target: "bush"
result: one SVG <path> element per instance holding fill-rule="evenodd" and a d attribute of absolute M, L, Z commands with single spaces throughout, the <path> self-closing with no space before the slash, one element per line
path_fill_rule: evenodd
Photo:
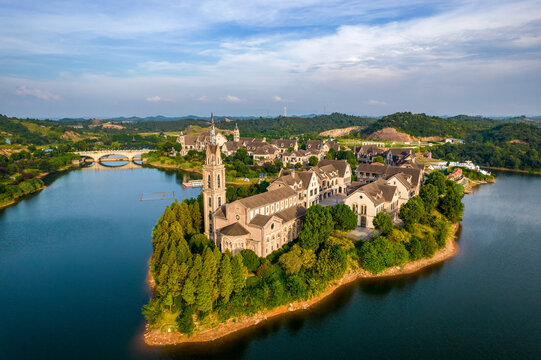
<path fill-rule="evenodd" d="M 410 259 L 413 260 L 418 260 L 424 257 L 423 249 L 421 243 L 417 237 L 411 237 L 410 241 L 406 244 L 406 248 L 409 254 Z"/>
<path fill-rule="evenodd" d="M 257 270 L 260 265 L 260 259 L 256 254 L 255 252 L 249 249 L 245 249 L 240 252 L 243 259 L 243 263 L 244 265 L 249 271 L 254 272 Z"/>
<path fill-rule="evenodd" d="M 408 260 L 409 256 L 408 252 L 402 243 L 394 243 L 382 236 L 380 236 L 370 242 L 365 242 L 361 244 L 359 251 L 359 256 L 361 260 L 361 266 L 365 269 L 377 274 L 383 271 L 386 267 L 395 266 L 401 266 Z"/>
<path fill-rule="evenodd" d="M 433 256 L 438 248 L 438 245 L 434 236 L 430 233 L 424 237 L 419 239 L 423 253 L 423 256 L 429 258 Z"/>

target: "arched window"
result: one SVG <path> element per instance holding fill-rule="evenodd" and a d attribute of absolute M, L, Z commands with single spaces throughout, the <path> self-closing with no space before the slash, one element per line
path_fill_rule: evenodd
<path fill-rule="evenodd" d="M 211 176 L 209 173 L 208 178 L 208 188 L 209 188 L 213 187 L 211 185 Z"/>
<path fill-rule="evenodd" d="M 208 206 L 211 207 L 212 207 L 211 200 L 210 196 L 208 199 Z"/>
<path fill-rule="evenodd" d="M 221 197 L 218 197 L 218 206 L 221 206 Z"/>
<path fill-rule="evenodd" d="M 220 176 L 218 173 L 217 178 L 217 187 L 220 188 L 221 184 L 220 186 L 221 182 L 220 180 Z"/>

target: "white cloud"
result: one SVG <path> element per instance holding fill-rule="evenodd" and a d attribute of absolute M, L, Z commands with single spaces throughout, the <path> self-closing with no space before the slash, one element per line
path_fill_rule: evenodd
<path fill-rule="evenodd" d="M 199 96 L 201 97 L 197 98 L 197 101 L 204 102 L 209 102 L 210 100 L 207 96 L 203 95 L 204 96 Z"/>
<path fill-rule="evenodd" d="M 275 96 L 274 95 L 273 100 L 277 102 L 281 102 L 284 100 L 279 96 Z"/>
<path fill-rule="evenodd" d="M 15 94 L 19 95 L 20 96 L 31 96 L 44 100 L 48 101 L 51 100 L 59 100 L 60 96 L 56 94 L 54 94 L 48 91 L 39 89 L 37 88 L 29 88 L 25 85 L 22 85 L 16 89 Z"/>
<path fill-rule="evenodd" d="M 167 98 L 165 98 L 158 96 L 151 96 L 153 97 L 148 97 L 144 99 L 148 102 L 172 102 L 172 100 Z"/>
<path fill-rule="evenodd" d="M 234 103 L 238 103 L 246 101 L 236 96 L 228 95 L 223 99 L 227 102 Z"/>
<path fill-rule="evenodd" d="M 367 100 L 367 104 L 372 105 L 387 105 L 387 103 L 386 102 L 372 99 L 368 101 Z"/>

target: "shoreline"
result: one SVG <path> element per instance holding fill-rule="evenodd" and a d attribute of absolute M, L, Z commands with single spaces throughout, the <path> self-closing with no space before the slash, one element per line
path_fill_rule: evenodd
<path fill-rule="evenodd" d="M 151 162 L 147 163 L 142 164 L 157 168 L 171 169 L 180 170 L 193 173 L 202 174 L 202 172 L 197 169 L 191 168 L 183 168 L 176 165 L 163 164 L 156 162 Z"/>
<path fill-rule="evenodd" d="M 153 167 L 167 169 L 177 170 L 195 173 L 202 175 L 202 172 L 197 169 L 191 168 L 186 169 L 178 166 L 179 165 L 159 164 L 161 163 L 151 162 L 150 163 L 146 163 L 144 164 Z M 255 183 L 251 181 L 247 182 L 229 181 L 226 181 L 226 185 L 227 184 L 242 186 L 248 186 Z"/>
<path fill-rule="evenodd" d="M 486 184 L 492 184 L 496 182 L 496 178 L 492 179 L 494 180 L 487 181 L 483 180 L 479 181 L 476 181 L 468 179 L 468 185 L 467 183 L 464 187 L 464 192 L 465 194 L 469 194 L 472 193 L 473 189 L 478 186 Z"/>
<path fill-rule="evenodd" d="M 364 269 L 351 269 L 340 279 L 336 281 L 317 297 L 308 300 L 298 301 L 269 310 L 265 310 L 253 315 L 228 320 L 224 323 L 215 328 L 204 330 L 190 336 L 176 332 L 167 333 L 160 330 L 151 330 L 147 324 L 143 335 L 143 339 L 146 344 L 150 346 L 177 345 L 185 343 L 206 343 L 227 337 L 241 330 L 256 326 L 263 323 L 267 320 L 275 317 L 294 312 L 307 310 L 313 305 L 318 303 L 331 295 L 342 286 L 360 279 L 385 278 L 398 277 L 403 275 L 412 274 L 432 265 L 440 263 L 456 255 L 458 251 L 458 246 L 456 242 L 457 233 L 460 227 L 460 223 L 456 223 L 452 225 L 452 230 L 447 239 L 446 247 L 438 250 L 432 258 L 425 258 L 407 263 L 402 266 L 397 266 L 389 268 L 378 274 L 374 274 Z M 148 279 L 150 284 L 151 277 L 149 269 Z"/>
<path fill-rule="evenodd" d="M 29 193 L 28 193 L 16 198 L 9 202 L 4 204 L 0 204 L 0 209 L 3 209 L 8 207 L 12 205 L 14 205 L 23 200 L 28 196 L 36 193 L 41 191 L 47 187 L 48 186 L 44 185 L 43 186 Z"/>
<path fill-rule="evenodd" d="M 43 190 L 48 187 L 46 186 L 48 185 L 43 185 L 43 186 L 29 193 L 14 199 L 13 200 L 9 202 L 4 204 L 0 204 L 0 209 L 6 208 L 12 205 L 14 205 L 23 200 L 28 196 L 34 194 Z M 71 165 L 64 166 L 66 167 L 61 168 L 54 172 L 50 172 L 42 173 L 36 176 L 34 178 L 41 179 L 45 177 L 54 173 L 61 173 L 71 169 L 75 167 Z"/>
<path fill-rule="evenodd" d="M 530 171 L 517 169 L 513 169 L 497 167 L 485 166 L 481 166 L 481 168 L 485 168 L 487 169 L 503 171 L 510 172 L 523 173 L 535 175 L 541 175 L 541 172 Z"/>

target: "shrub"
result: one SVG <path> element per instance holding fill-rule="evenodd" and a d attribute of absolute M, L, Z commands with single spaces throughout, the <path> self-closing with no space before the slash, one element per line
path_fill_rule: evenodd
<path fill-rule="evenodd" d="M 374 217 L 373 221 L 374 227 L 378 230 L 379 230 L 382 235 L 388 235 L 393 229 L 393 223 L 391 218 L 390 215 L 384 212 L 380 212 Z"/>
<path fill-rule="evenodd" d="M 259 257 L 257 256 L 255 252 L 249 249 L 244 249 L 240 252 L 241 254 L 243 259 L 243 263 L 244 265 L 249 271 L 254 272 L 257 270 L 260 265 L 261 262 Z"/>

